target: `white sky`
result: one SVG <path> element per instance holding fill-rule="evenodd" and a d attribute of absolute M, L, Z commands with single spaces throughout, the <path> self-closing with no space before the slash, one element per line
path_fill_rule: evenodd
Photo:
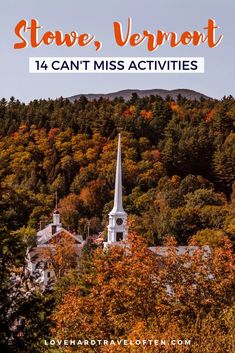
<path fill-rule="evenodd" d="M 13 96 L 27 103 L 31 99 L 65 97 L 82 93 L 104 93 L 130 88 L 144 89 L 159 88 L 167 89 L 186 88 L 195 90 L 216 98 L 231 94 L 235 97 L 235 47 L 234 43 L 235 33 L 234 21 L 235 7 L 235 0 L 99 0 L 39 0 L 3 0 L 0 5 L 0 98 Z M 99 56 L 161 56 L 204 56 L 206 73 L 202 74 L 71 74 L 28 74 L 28 56 L 72 56 L 76 57 Z M 133 26 L 133 31 L 141 32 L 144 28 L 153 31 L 160 29 L 181 33 L 186 30 L 200 30 L 207 25 L 208 18 L 214 18 L 220 27 L 217 34 L 223 34 L 224 38 L 219 46 L 210 50 L 205 44 L 195 48 L 190 46 L 174 48 L 164 45 L 155 52 L 149 53 L 144 44 L 134 48 L 127 46 L 123 48 L 117 46 L 114 40 L 113 29 L 113 21 L 119 21 L 126 25 L 128 16 L 132 16 Z M 42 32 L 49 30 L 61 30 L 65 33 L 73 30 L 95 34 L 97 39 L 101 40 L 103 44 L 101 51 L 95 52 L 93 45 L 83 48 L 76 46 L 71 48 L 50 46 L 41 46 L 35 49 L 29 48 L 14 51 L 13 46 L 17 39 L 14 33 L 15 26 L 22 19 L 31 20 L 31 18 L 37 18 L 43 27 Z"/>

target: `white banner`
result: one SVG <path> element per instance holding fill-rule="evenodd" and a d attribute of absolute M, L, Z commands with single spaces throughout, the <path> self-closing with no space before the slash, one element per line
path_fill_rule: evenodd
<path fill-rule="evenodd" d="M 32 73 L 106 73 L 176 73 L 204 73 L 204 57 L 29 57 L 29 72 Z"/>

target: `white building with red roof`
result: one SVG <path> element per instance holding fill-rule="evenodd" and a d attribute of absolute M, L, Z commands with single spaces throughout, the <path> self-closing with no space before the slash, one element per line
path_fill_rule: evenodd
<path fill-rule="evenodd" d="M 53 254 L 56 250 L 56 244 L 60 243 L 65 239 L 71 239 L 71 241 L 74 253 L 77 257 L 79 257 L 84 244 L 82 236 L 76 234 L 68 230 L 63 227 L 60 218 L 60 213 L 56 208 L 53 213 L 53 222 L 45 226 L 44 227 L 44 222 L 40 222 L 40 229 L 36 235 L 36 246 L 30 249 L 29 250 L 27 256 L 27 267 L 30 273 L 33 274 L 37 272 L 39 275 L 38 281 L 45 287 L 50 279 L 54 277 L 54 272 L 50 264 L 51 263 L 50 254 Z"/>

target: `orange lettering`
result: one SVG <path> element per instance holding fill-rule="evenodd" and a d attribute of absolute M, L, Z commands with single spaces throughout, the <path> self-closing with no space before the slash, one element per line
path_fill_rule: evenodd
<path fill-rule="evenodd" d="M 31 46 L 34 48 L 39 47 L 42 43 L 43 42 L 42 40 L 38 42 L 38 30 L 43 27 L 38 25 L 38 21 L 36 19 L 32 19 L 31 22 L 31 26 L 26 28 L 28 29 L 26 30 L 30 30 L 31 40 Z M 50 31 L 49 33 L 51 33 Z"/>
<path fill-rule="evenodd" d="M 187 31 L 183 33 L 181 37 L 181 43 L 184 45 L 189 45 L 192 41 L 192 34 L 191 32 L 187 32 Z"/>
<path fill-rule="evenodd" d="M 193 36 L 193 45 L 198 46 L 201 42 L 203 43 L 207 40 L 207 36 L 204 36 L 204 34 L 197 31 L 194 31 Z"/>
<path fill-rule="evenodd" d="M 15 29 L 15 33 L 21 40 L 21 42 L 19 43 L 15 43 L 14 45 L 14 49 L 22 49 L 27 47 L 28 43 L 21 34 L 21 32 L 23 29 L 25 33 L 26 32 L 27 22 L 26 20 L 22 20 L 16 25 Z"/>
<path fill-rule="evenodd" d="M 32 19 L 29 27 L 26 20 L 23 20 L 18 23 L 15 28 L 15 33 L 21 40 L 21 42 L 13 44 L 15 49 L 21 49 L 27 47 L 28 43 L 21 33 L 22 31 L 26 32 L 30 31 L 30 43 L 32 48 L 38 48 L 41 44 L 50 45 L 54 43 L 59 46 L 65 45 L 70 47 L 76 44 L 82 47 L 86 46 L 93 42 L 96 37 L 87 33 L 83 33 L 79 35 L 76 31 L 73 31 L 64 35 L 61 31 L 48 31 L 43 34 L 39 40 L 39 31 L 42 27 L 38 23 L 37 19 Z M 101 47 L 102 43 L 96 40 L 94 43 L 97 52 Z"/>
<path fill-rule="evenodd" d="M 217 26 L 214 19 L 209 19 L 208 22 L 208 26 L 203 29 L 208 29 L 208 37 L 207 42 L 208 40 L 208 46 L 211 48 L 216 47 L 221 41 L 223 37 L 223 35 L 220 35 L 216 41 L 215 34 L 215 30 L 220 27 L 218 26 Z"/>
<path fill-rule="evenodd" d="M 143 37 L 139 34 L 133 34 L 130 38 L 130 45 L 133 46 L 137 46 L 141 44 L 145 39 L 145 37 Z"/>
<path fill-rule="evenodd" d="M 133 47 L 140 45 L 146 38 L 147 42 L 147 47 L 148 51 L 153 51 L 162 46 L 167 40 L 172 48 L 182 45 L 186 46 L 191 44 L 197 46 L 201 43 L 207 43 L 210 48 L 216 47 L 219 44 L 223 37 L 221 34 L 217 39 L 215 35 L 215 31 L 218 27 L 213 19 L 208 19 L 208 26 L 203 28 L 207 30 L 207 33 L 205 34 L 198 31 L 188 31 L 182 32 L 179 38 L 176 32 L 166 32 L 161 30 L 157 30 L 156 34 L 150 33 L 148 29 L 143 30 L 143 34 L 135 33 L 131 34 L 132 27 L 131 18 L 128 18 L 128 22 L 127 29 L 125 37 L 124 37 L 122 29 L 122 24 L 119 22 L 114 22 L 114 32 L 116 43 L 120 46 L 124 46 L 128 44 Z"/>
<path fill-rule="evenodd" d="M 78 44 L 81 46 L 85 46 L 92 42 L 94 38 L 94 36 L 90 36 L 89 34 L 83 33 L 85 34 L 81 34 L 78 39 Z"/>
<path fill-rule="evenodd" d="M 120 46 L 125 46 L 129 40 L 130 35 L 131 31 L 131 19 L 129 16 L 128 21 L 128 26 L 126 35 L 125 40 L 123 37 L 122 26 L 120 22 L 115 22 L 113 23 L 114 27 L 114 32 L 116 43 Z"/>

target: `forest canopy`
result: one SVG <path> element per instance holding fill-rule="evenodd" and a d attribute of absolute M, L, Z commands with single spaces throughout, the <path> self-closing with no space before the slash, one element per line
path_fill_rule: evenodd
<path fill-rule="evenodd" d="M 87 220 L 90 221 L 92 234 L 96 234 L 103 229 L 107 223 L 107 215 L 112 206 L 114 186 L 117 133 L 122 131 L 122 142 L 124 205 L 134 229 L 145 234 L 150 244 L 161 244 L 167 236 L 174 235 L 181 244 L 186 244 L 189 238 L 202 230 L 219 229 L 233 236 L 234 228 L 234 214 L 231 207 L 234 200 L 233 185 L 235 177 L 235 103 L 232 97 L 224 97 L 221 101 L 209 99 L 190 100 L 181 96 L 175 101 L 168 97 L 164 99 L 158 96 L 140 98 L 134 93 L 129 101 L 125 101 L 120 97 L 113 100 L 103 99 L 89 101 L 83 96 L 74 102 L 61 98 L 54 100 L 35 100 L 26 105 L 12 97 L 8 103 L 4 98 L 0 102 L 0 186 L 1 190 L 0 213 L 0 221 L 2 226 L 14 231 L 24 226 L 28 226 L 37 229 L 40 219 L 49 219 L 54 206 L 54 194 L 58 193 L 63 224 L 85 235 Z"/>

